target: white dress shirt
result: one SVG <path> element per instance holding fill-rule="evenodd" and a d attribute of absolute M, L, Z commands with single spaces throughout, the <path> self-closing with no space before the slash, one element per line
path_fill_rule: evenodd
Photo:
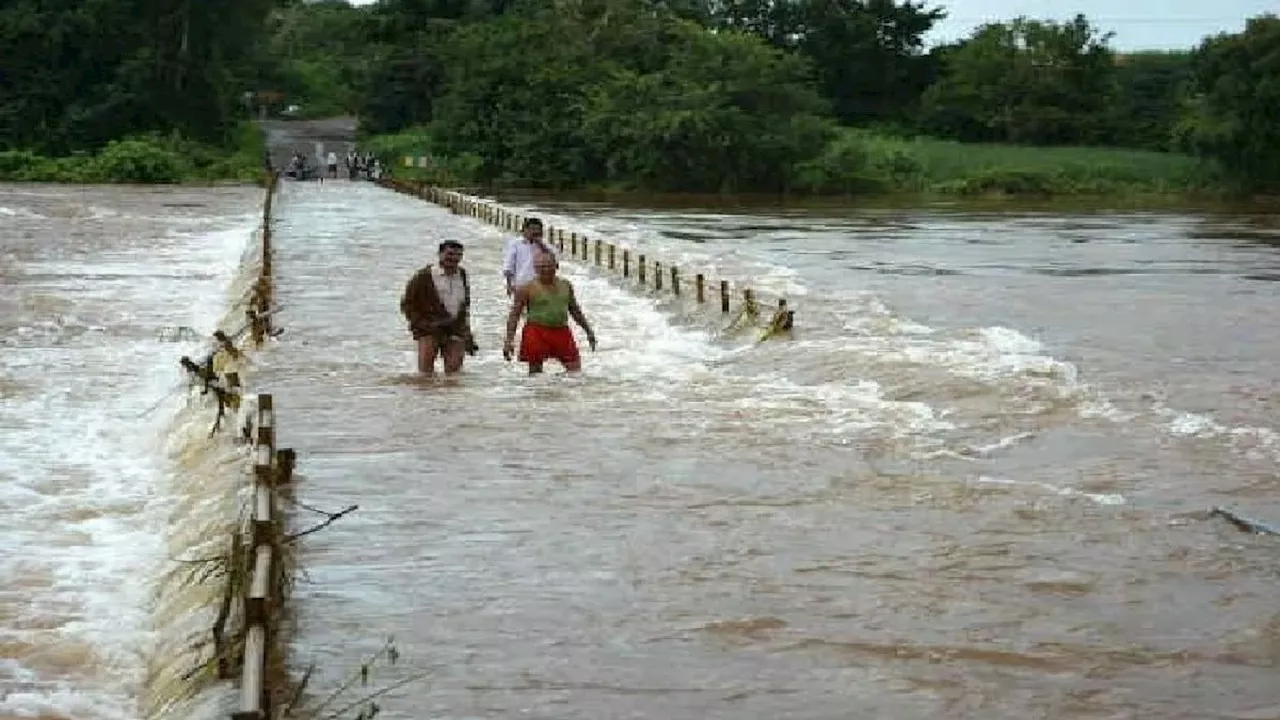
<path fill-rule="evenodd" d="M 512 281 L 513 286 L 517 287 L 532 281 L 536 276 L 534 265 L 535 258 L 542 252 L 537 245 L 528 241 L 522 235 L 508 241 L 503 262 L 503 273 L 515 275 Z M 543 244 L 549 253 L 555 258 L 556 250 L 544 240 Z"/>
<path fill-rule="evenodd" d="M 460 312 L 465 299 L 465 289 L 462 278 L 461 273 L 456 271 L 452 274 L 445 273 L 439 265 L 432 267 L 432 279 L 439 297 L 445 309 L 452 317 L 456 318 Z"/>

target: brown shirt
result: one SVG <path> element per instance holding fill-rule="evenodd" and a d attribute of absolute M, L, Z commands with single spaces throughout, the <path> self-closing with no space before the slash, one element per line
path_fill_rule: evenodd
<path fill-rule="evenodd" d="M 415 273 L 406 285 L 400 304 L 401 311 L 408 322 L 410 331 L 416 340 L 431 334 L 443 339 L 453 336 L 466 338 L 470 336 L 469 321 L 470 291 L 466 271 L 458 267 L 463 287 L 463 302 L 456 316 L 450 313 L 443 303 L 434 280 L 432 266 L 428 265 Z"/>

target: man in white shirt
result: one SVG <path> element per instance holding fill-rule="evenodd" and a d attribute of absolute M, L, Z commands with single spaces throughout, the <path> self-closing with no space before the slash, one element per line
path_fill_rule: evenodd
<path fill-rule="evenodd" d="M 469 324 L 470 292 L 466 272 L 460 265 L 464 250 L 462 243 L 448 240 L 439 244 L 439 263 L 435 266 L 429 265 L 417 271 L 407 284 L 400 303 L 401 310 L 409 325 L 409 329 L 418 346 L 418 370 L 428 376 L 433 375 L 436 355 L 442 356 L 445 374 L 453 374 L 461 370 L 465 353 L 474 355 L 477 350 Z"/>
<path fill-rule="evenodd" d="M 556 254 L 555 250 L 543 241 L 543 224 L 539 218 L 527 218 L 522 225 L 522 235 L 508 241 L 503 260 L 503 274 L 506 280 L 506 291 L 509 296 L 513 295 L 515 289 L 533 280 L 537 276 L 534 265 L 537 257 L 543 253 L 555 258 Z"/>

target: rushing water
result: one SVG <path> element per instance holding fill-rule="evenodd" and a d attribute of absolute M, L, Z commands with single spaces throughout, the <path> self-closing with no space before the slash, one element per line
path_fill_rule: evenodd
<path fill-rule="evenodd" d="M 1278 292 L 1275 218 L 1162 213 L 1070 215 L 897 210 L 818 214 L 639 211 L 584 205 L 541 206 L 545 218 L 640 247 L 667 261 L 787 294 L 800 312 L 796 340 L 755 346 L 716 337 L 719 313 L 694 314 L 577 267 L 568 269 L 602 341 L 581 378 L 529 378 L 498 356 L 505 302 L 497 272 L 502 237 L 488 226 L 364 184 L 287 185 L 280 203 L 277 270 L 287 340 L 270 354 L 263 382 L 277 393 L 282 441 L 300 451 L 302 498 L 332 511 L 357 502 L 361 509 L 306 542 L 294 665 L 320 664 L 313 688 L 333 686 L 388 634 L 398 637 L 403 667 L 375 673 L 375 685 L 427 670 L 430 678 L 394 691 L 383 712 L 394 717 L 696 718 L 975 717 L 1275 717 L 1280 711 L 1274 683 L 1280 628 L 1275 601 L 1276 538 L 1248 536 L 1205 514 L 1216 503 L 1276 520 Z M 445 237 L 467 242 L 481 354 L 457 382 L 414 383 L 409 341 L 395 307 L 404 282 Z"/>
<path fill-rule="evenodd" d="M 298 450 L 298 499 L 331 512 L 358 503 L 359 510 L 303 540 L 291 664 L 318 664 L 310 688 L 317 698 L 358 670 L 361 658 L 394 634 L 401 662 L 372 672 L 370 690 L 425 671 L 429 676 L 380 698 L 383 718 L 545 718 L 1278 718 L 1274 679 L 1280 646 L 1275 537 L 1245 535 L 1205 511 L 1223 504 L 1260 519 L 1280 520 L 1277 497 L 1280 222 L 1273 216 L 1196 213 L 1031 213 L 925 209 L 834 211 L 672 211 L 540 202 L 536 211 L 553 222 L 639 247 L 664 261 L 787 295 L 799 313 L 795 339 L 754 345 L 748 337 L 722 338 L 719 309 L 694 310 L 577 266 L 566 267 L 602 342 L 581 377 L 528 377 L 498 355 L 506 301 L 497 269 L 503 237 L 493 228 L 363 182 L 285 183 L 276 205 L 276 280 L 283 337 L 253 360 L 252 385 L 275 394 L 280 445 Z M 0 195 L 20 230 L 5 220 L 4 440 L 7 576 L 0 626 L 15 645 L 0 714 L 127 718 L 144 673 L 136 653 L 155 643 L 134 582 L 166 554 L 158 539 L 176 512 L 136 416 L 174 384 L 173 358 L 187 349 L 155 340 L 155 324 L 209 326 L 225 308 L 224 288 L 246 236 L 234 214 L 259 195 L 246 189 L 206 196 L 199 212 L 165 207 L 165 192 L 19 189 Z M 456 380 L 418 381 L 397 303 L 404 282 L 445 237 L 466 242 L 480 352 Z M 128 235 L 106 220 L 57 220 L 58 212 L 97 217 L 96 207 L 144 216 L 148 232 Z M 147 262 L 166 276 L 128 283 L 90 277 Z M 151 297 L 152 283 L 203 304 L 183 317 Z M 120 357 L 137 391 L 121 391 Z M 61 515 L 86 507 L 96 525 Z M 69 663 L 64 646 L 92 653 Z"/>
<path fill-rule="evenodd" d="M 182 386 L 176 358 L 196 352 L 227 306 L 227 291 L 257 223 L 262 191 L 250 188 L 184 190 L 0 185 L 0 488 L 0 546 L 0 718 L 138 720 L 148 698 L 181 657 L 182 618 L 197 607 L 169 607 L 159 581 L 171 557 L 200 539 L 183 536 L 181 529 L 195 520 L 189 509 L 218 494 L 217 483 L 233 485 L 234 476 L 178 476 L 166 450 L 173 449 L 181 460 L 206 441 L 181 422 Z M 234 522 L 234 509 L 214 511 Z"/>

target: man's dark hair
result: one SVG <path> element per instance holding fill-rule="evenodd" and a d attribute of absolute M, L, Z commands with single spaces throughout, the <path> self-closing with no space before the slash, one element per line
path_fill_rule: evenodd
<path fill-rule="evenodd" d="M 530 217 L 525 219 L 522 225 L 522 230 L 528 229 L 532 227 L 543 227 L 542 219 L 535 217 Z"/>
<path fill-rule="evenodd" d="M 461 242 L 454 240 L 447 240 L 440 243 L 438 247 L 438 252 L 443 252 L 448 249 L 464 250 L 464 246 Z"/>

